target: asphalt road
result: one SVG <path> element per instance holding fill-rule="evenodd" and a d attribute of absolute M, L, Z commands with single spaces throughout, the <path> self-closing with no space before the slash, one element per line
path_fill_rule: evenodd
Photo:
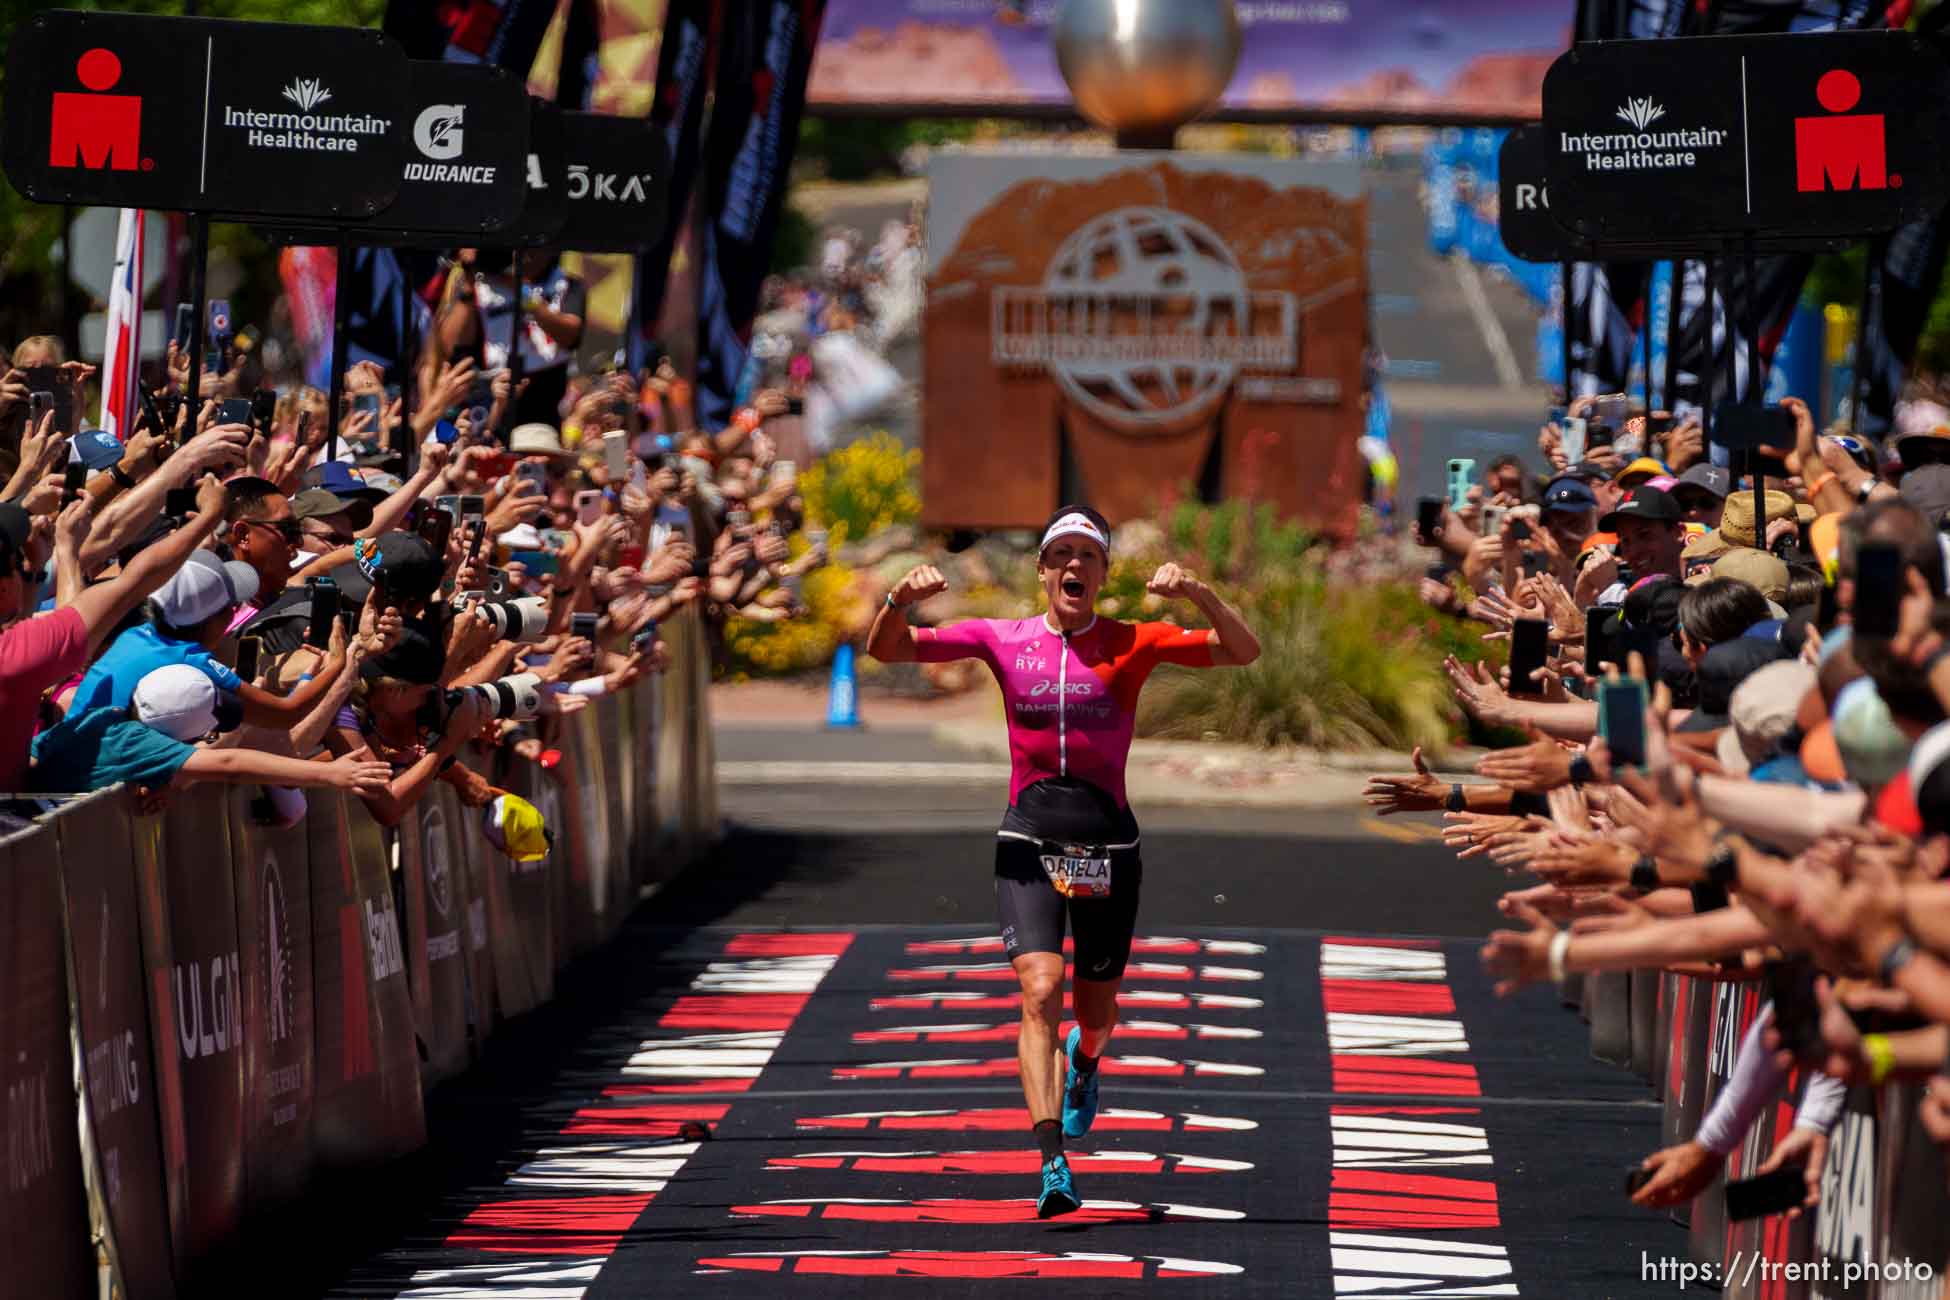
<path fill-rule="evenodd" d="M 923 1274 L 944 1294 L 984 1295 L 1001 1276 L 1087 1277 L 1090 1295 L 1150 1290 L 1187 1266 L 1195 1293 L 1329 1297 L 1415 1276 L 1512 1282 L 1526 1295 L 1655 1295 L 1637 1276 L 1640 1254 L 1683 1254 L 1683 1231 L 1622 1203 L 1616 1166 L 1655 1143 L 1658 1113 L 1638 1079 L 1590 1059 L 1584 1026 L 1545 992 L 1498 1002 L 1474 958 L 1504 878 L 1442 852 L 1429 818 L 1376 822 L 1359 811 L 1141 810 L 1147 869 L 1125 1023 L 1107 1061 L 1104 1131 L 1073 1143 L 1088 1214 L 1038 1225 L 1023 1199 L 1033 1181 L 1013 1071 L 1013 983 L 984 937 L 994 934 L 988 861 L 1003 790 L 962 755 L 913 730 L 847 735 L 778 726 L 719 730 L 725 837 L 717 851 L 646 900 L 611 947 L 564 971 L 552 1006 L 501 1029 L 476 1068 L 429 1099 L 430 1147 L 384 1172 L 330 1182 L 301 1206 L 258 1223 L 242 1250 L 199 1275 L 191 1293 L 368 1296 L 774 1295 L 781 1285 L 834 1299 Z M 1433 1154 L 1376 1163 L 1356 1149 L 1376 1130 L 1395 1143 L 1438 1132 L 1491 1153 L 1487 1164 Z M 794 761 L 809 774 L 789 786 L 746 783 L 740 769 L 762 761 Z M 885 769 L 869 779 L 822 780 L 819 768 L 855 773 L 877 753 Z M 693 1116 L 713 1133 L 701 1144 L 677 1132 Z"/>

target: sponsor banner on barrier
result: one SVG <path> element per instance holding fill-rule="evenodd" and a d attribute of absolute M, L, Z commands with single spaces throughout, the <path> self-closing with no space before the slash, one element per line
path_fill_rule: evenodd
<path fill-rule="evenodd" d="M 1854 1219 L 1829 1237 L 1829 1245 L 1853 1244 L 1865 1213 L 1873 1222 L 1881 1273 L 1878 1300 L 1939 1300 L 1950 1263 L 1950 1218 L 1944 1214 L 1939 1192 L 1947 1185 L 1943 1151 L 1922 1126 L 1917 1111 L 1924 1094 L 1921 1084 L 1890 1082 L 1881 1089 L 1876 1165 L 1882 1184 L 1874 1189 L 1873 1205 L 1863 1205 L 1861 1188 L 1852 1182 L 1859 1169 L 1837 1168 L 1835 1186 L 1843 1194 L 1842 1217 Z M 1859 1147 L 1839 1151 L 1844 1156 L 1855 1157 Z M 1824 1202 L 1830 1187 L 1824 1178 Z M 1831 1160 L 1838 1150 L 1831 1144 Z"/>
<path fill-rule="evenodd" d="M 243 1205 L 244 1068 L 242 971 L 237 934 L 227 815 L 222 790 L 207 787 L 176 797 L 162 814 L 138 818 L 132 827 L 138 871 L 159 884 L 159 907 L 144 916 L 143 945 L 150 987 L 158 1075 L 175 1084 L 177 1111 L 164 1126 L 165 1148 L 183 1183 L 182 1195 L 171 1202 L 179 1260 L 186 1263 L 204 1256 L 238 1229 Z"/>
<path fill-rule="evenodd" d="M 262 824 L 254 813 L 260 798 L 257 787 L 235 787 L 228 792 L 238 940 L 243 976 L 245 1179 L 248 1206 L 258 1210 L 296 1197 L 310 1180 L 313 1169 L 313 1095 L 315 1076 L 313 1013 L 310 848 L 303 828 L 280 829 Z"/>
<path fill-rule="evenodd" d="M 420 1067 L 426 1087 L 460 1072 L 468 1062 L 466 992 L 468 890 L 454 841 L 456 829 L 442 800 L 427 796 L 398 828 L 399 863 L 404 885 L 406 937 L 415 1025 L 426 1055 Z"/>
<path fill-rule="evenodd" d="M 459 915 L 460 947 L 458 962 L 463 982 L 463 1007 L 470 1055 L 478 1058 L 492 1029 L 493 969 L 490 938 L 491 924 L 484 865 L 493 854 L 480 828 L 480 811 L 463 806 L 457 789 L 442 782 L 426 796 L 426 805 L 438 807 L 447 833 L 456 900 L 464 896 L 465 904 Z"/>
<path fill-rule="evenodd" d="M 95 1287 L 83 1178 L 69 1033 L 70 1005 L 60 901 L 59 858 L 54 834 L 39 827 L 0 840 L 0 992 L 0 1100 L 6 1114 L 6 1167 L 0 1186 L 0 1243 L 9 1262 L 3 1292 L 23 1296 L 79 1295 Z"/>
<path fill-rule="evenodd" d="M 310 843 L 317 1059 L 314 1111 L 317 1159 L 324 1166 L 363 1166 L 409 1151 L 424 1141 L 424 1123 L 403 944 L 389 879 L 389 865 L 379 829 L 365 809 L 339 794 L 321 792 L 311 799 L 307 822 Z"/>
<path fill-rule="evenodd" d="M 556 944 L 553 917 L 560 909 L 554 897 L 556 875 L 565 874 L 559 808 L 554 806 L 554 785 L 533 762 L 504 755 L 506 767 L 498 785 L 536 805 L 555 844 L 551 852 L 540 860 L 521 862 L 491 847 L 480 856 L 489 905 L 489 937 L 498 1010 L 502 1018 L 512 1018 L 546 1002 L 553 997 Z"/>
<path fill-rule="evenodd" d="M 161 1137 L 169 1101 L 157 1076 L 142 944 L 137 942 L 146 909 L 139 898 L 130 801 L 118 789 L 75 802 L 51 820 L 60 849 L 63 901 L 67 925 L 71 1007 L 85 1120 L 85 1165 L 92 1211 L 104 1234 L 120 1292 L 134 1300 L 173 1296 L 173 1251 L 169 1211 L 170 1184 Z M 174 1033 L 165 1019 L 158 1027 Z"/>
<path fill-rule="evenodd" d="M 399 190 L 408 134 L 407 61 L 398 43 L 368 29 L 107 13 L 43 11 L 14 28 L 9 45 L 3 147 L 6 174 L 18 190 L 37 201 L 244 214 L 367 217 L 391 204 Z"/>

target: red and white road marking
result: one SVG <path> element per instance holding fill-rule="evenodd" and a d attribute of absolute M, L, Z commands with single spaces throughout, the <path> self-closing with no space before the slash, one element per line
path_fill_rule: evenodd
<path fill-rule="evenodd" d="M 733 1215 L 870 1222 L 949 1224 L 988 1224 L 1033 1223 L 1039 1219 L 1034 1198 L 990 1200 L 942 1198 L 911 1201 L 868 1198 L 805 1198 L 732 1206 Z M 1234 1221 L 1244 1219 L 1244 1211 L 1164 1203 L 1143 1204 L 1120 1201 L 1086 1200 L 1080 1209 L 1065 1217 L 1065 1224 L 1182 1221 Z"/>
<path fill-rule="evenodd" d="M 1244 1270 L 1231 1264 L 1156 1256 L 1139 1257 L 1079 1252 L 870 1250 L 864 1251 L 747 1252 L 699 1260 L 699 1275 L 732 1270 L 836 1276 L 996 1278 L 1188 1278 L 1238 1274 Z"/>
<path fill-rule="evenodd" d="M 1001 1022 L 920 1025 L 855 1032 L 851 1037 L 854 1043 L 1016 1042 L 1022 1022 L 1018 1019 Z M 1260 1030 L 1248 1027 L 1174 1023 L 1139 1019 L 1120 1019 L 1115 1031 L 1117 1039 L 1204 1040 L 1257 1040 L 1262 1036 Z M 1065 1022 L 1058 1030 L 1059 1042 L 1066 1037 L 1074 1022 Z"/>
<path fill-rule="evenodd" d="M 836 1068 L 831 1072 L 834 1080 L 1012 1079 L 1019 1075 L 1019 1059 L 1013 1055 L 986 1059 L 964 1058 L 870 1063 Z M 1260 1077 L 1266 1072 L 1261 1067 L 1242 1064 L 1145 1056 L 1107 1056 L 1101 1059 L 1100 1073 L 1107 1077 L 1127 1076 L 1161 1078 L 1210 1077 Z"/>
<path fill-rule="evenodd" d="M 867 1111 L 801 1118 L 796 1122 L 800 1128 L 819 1130 L 880 1131 L 1025 1132 L 1032 1126 L 1027 1108 L 963 1109 Z M 1258 1123 L 1244 1119 L 1185 1113 L 1176 1116 L 1154 1111 L 1109 1107 L 1101 1109 L 1091 1131 L 1184 1132 L 1240 1132 L 1258 1129 Z"/>
<path fill-rule="evenodd" d="M 1138 936 L 1132 940 L 1131 953 L 1142 955 L 1220 955 L 1234 957 L 1259 957 L 1265 954 L 1266 946 L 1252 942 L 1228 940 L 1205 940 L 1160 936 Z M 1005 951 L 1004 942 L 998 935 L 975 938 L 921 941 L 906 943 L 905 950 L 908 955 L 940 955 L 1001 953 Z M 1065 938 L 1062 951 L 1068 955 L 1074 951 L 1074 939 Z"/>
<path fill-rule="evenodd" d="M 1501 1226 L 1495 1181 L 1432 1168 L 1487 1171 L 1493 1162 L 1484 1128 L 1463 1121 L 1478 1116 L 1471 1107 L 1335 1105 L 1330 1120 L 1334 1149 L 1329 1205 L 1330 1247 L 1336 1296 L 1514 1296 L 1518 1293 L 1507 1251 L 1501 1244 L 1465 1238 L 1431 1238 L 1400 1233 L 1495 1231 Z M 1433 941 L 1328 938 L 1321 946 L 1321 975 L 1335 1092 L 1478 1097 L 1481 1085 L 1466 1058 L 1470 1048 L 1447 982 L 1445 958 Z"/>
<path fill-rule="evenodd" d="M 1215 965 L 1192 966 L 1188 964 L 1150 961 L 1132 961 L 1127 964 L 1123 979 L 1127 983 L 1137 981 L 1168 982 L 1256 982 L 1264 977 L 1258 969 Z M 887 972 L 887 979 L 903 982 L 942 980 L 958 982 L 1016 983 L 1019 975 L 1008 961 L 983 963 L 948 963 L 909 968 L 897 968 Z M 1067 981 L 1075 978 L 1075 965 L 1066 962 L 1064 974 Z"/>
<path fill-rule="evenodd" d="M 1260 999 L 1228 994 L 1122 989 L 1115 999 L 1119 1008 L 1148 1011 L 1196 1010 L 1202 1012 L 1261 1010 L 1265 1003 Z M 1021 992 L 993 994 L 954 990 L 935 990 L 928 992 L 876 997 L 869 1003 L 872 1010 L 939 1010 L 962 1011 L 991 1010 L 1020 1010 Z M 1067 1010 L 1073 1009 L 1072 995 L 1066 990 L 1063 1006 Z"/>
<path fill-rule="evenodd" d="M 1035 1148 L 949 1152 L 819 1151 L 770 1158 L 767 1169 L 820 1169 L 868 1172 L 949 1175 L 1033 1175 L 1041 1171 L 1041 1155 Z M 1123 1175 L 1244 1173 L 1255 1167 L 1252 1163 L 1181 1154 L 1160 1154 L 1132 1151 L 1071 1151 L 1067 1152 L 1074 1173 L 1096 1172 Z"/>

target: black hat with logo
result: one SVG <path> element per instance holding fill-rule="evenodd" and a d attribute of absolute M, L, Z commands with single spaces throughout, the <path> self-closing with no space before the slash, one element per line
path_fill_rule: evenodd
<path fill-rule="evenodd" d="M 1635 489 L 1616 507 L 1599 521 L 1600 531 L 1612 532 L 1622 520 L 1634 518 L 1673 523 L 1682 519 L 1683 513 L 1672 494 L 1660 489 L 1642 485 Z"/>

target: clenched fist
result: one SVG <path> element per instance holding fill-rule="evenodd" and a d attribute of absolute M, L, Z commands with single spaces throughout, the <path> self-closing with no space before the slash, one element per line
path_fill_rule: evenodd
<path fill-rule="evenodd" d="M 1173 563 L 1166 563 L 1159 568 L 1147 585 L 1147 591 L 1164 599 L 1193 598 L 1203 589 L 1203 585 L 1197 577 L 1189 571 Z"/>
<path fill-rule="evenodd" d="M 897 583 L 888 595 L 890 600 L 896 607 L 906 607 L 944 592 L 949 585 L 945 577 L 933 566 L 923 565 L 912 570 Z"/>

